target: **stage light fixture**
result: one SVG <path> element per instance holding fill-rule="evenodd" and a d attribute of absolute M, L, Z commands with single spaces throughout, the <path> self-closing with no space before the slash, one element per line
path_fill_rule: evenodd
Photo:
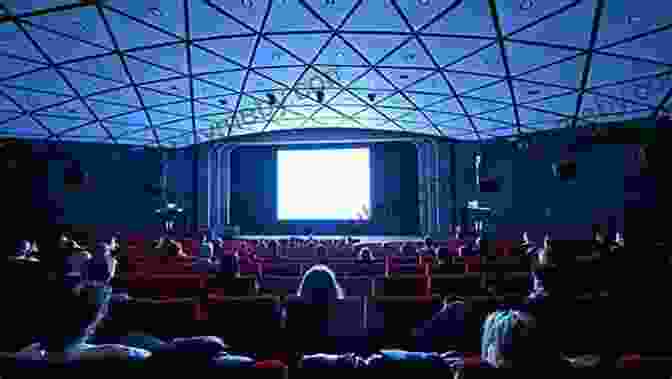
<path fill-rule="evenodd" d="M 277 100 L 274 94 L 272 93 L 267 93 L 266 95 L 268 99 L 269 103 L 271 106 L 276 104 L 277 102 Z"/>
<path fill-rule="evenodd" d="M 374 93 L 369 93 L 368 96 L 368 98 L 370 102 L 374 102 L 376 97 L 376 94 Z"/>
<path fill-rule="evenodd" d="M 535 4 L 536 3 L 532 0 L 524 0 L 520 3 L 519 8 L 519 9 L 523 11 L 527 11 L 533 8 Z"/>
<path fill-rule="evenodd" d="M 318 103 L 323 103 L 325 95 L 323 91 L 321 90 L 317 90 L 316 93 Z"/>

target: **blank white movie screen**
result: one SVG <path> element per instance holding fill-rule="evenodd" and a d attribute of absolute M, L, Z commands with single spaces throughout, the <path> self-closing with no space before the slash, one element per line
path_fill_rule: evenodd
<path fill-rule="evenodd" d="M 278 178 L 278 220 L 368 220 L 370 216 L 370 152 L 368 148 L 354 148 L 350 149 L 290 150 L 277 150 Z"/>

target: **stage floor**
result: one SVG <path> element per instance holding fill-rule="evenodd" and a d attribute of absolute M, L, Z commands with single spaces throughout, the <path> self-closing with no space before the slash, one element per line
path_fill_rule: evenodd
<path fill-rule="evenodd" d="M 424 239 L 419 236 L 352 236 L 352 238 L 361 242 L 375 242 L 398 241 L 421 241 Z M 304 236 L 290 235 L 243 235 L 236 237 L 236 239 L 253 240 L 284 240 L 293 238 L 302 239 L 308 239 Z M 341 235 L 319 235 L 311 237 L 315 240 L 336 240 L 345 238 Z"/>

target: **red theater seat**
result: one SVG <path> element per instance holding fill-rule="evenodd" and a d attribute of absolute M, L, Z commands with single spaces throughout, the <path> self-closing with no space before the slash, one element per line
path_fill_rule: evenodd
<path fill-rule="evenodd" d="M 205 277 L 198 274 L 153 274 L 149 276 L 136 275 L 129 278 L 128 283 L 130 295 L 135 297 L 158 298 L 180 298 L 193 297 L 202 295 L 201 291 L 205 289 Z"/>

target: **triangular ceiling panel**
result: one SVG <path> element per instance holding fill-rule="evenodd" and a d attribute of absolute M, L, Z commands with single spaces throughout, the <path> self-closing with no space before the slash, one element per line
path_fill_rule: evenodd
<path fill-rule="evenodd" d="M 463 118 L 465 116 L 462 114 L 449 113 L 441 112 L 426 112 L 426 115 L 431 119 L 434 124 L 442 124 L 459 118 Z"/>
<path fill-rule="evenodd" d="M 151 141 L 155 139 L 154 134 L 154 132 L 152 128 L 147 128 L 138 131 L 134 130 L 128 133 L 123 135 L 122 138 L 141 139 Z"/>
<path fill-rule="evenodd" d="M 63 136 L 80 137 L 103 138 L 108 138 L 109 134 L 97 123 L 96 123 L 81 127 L 65 133 Z"/>
<path fill-rule="evenodd" d="M 480 98 L 488 100 L 503 101 L 509 101 L 511 94 L 507 82 L 503 81 L 474 91 L 467 92 L 470 97 Z"/>
<path fill-rule="evenodd" d="M 510 124 L 516 124 L 516 122 L 513 107 L 501 109 L 493 112 L 489 112 L 481 114 L 477 117 L 484 118 L 504 122 Z"/>
<path fill-rule="evenodd" d="M 161 81 L 154 83 L 143 84 L 143 87 L 155 90 L 163 93 L 168 95 L 179 96 L 186 98 L 190 98 L 190 91 L 189 80 L 185 78 L 180 79 Z"/>
<path fill-rule="evenodd" d="M 446 95 L 436 94 L 417 92 L 411 92 L 407 91 L 405 92 L 418 107 L 423 108 L 429 106 L 442 100 L 445 100 L 448 96 Z"/>
<path fill-rule="evenodd" d="M 577 5 L 534 26 L 513 35 L 511 37 L 516 39 L 542 42 L 575 47 L 582 49 L 589 49 L 590 38 L 596 5 L 596 1 L 592 0 L 579 1 Z M 549 7 L 544 7 L 547 9 L 539 10 L 545 12 L 551 10 Z M 559 1 L 552 5 L 563 3 Z M 541 3 L 537 7 L 542 8 Z"/>
<path fill-rule="evenodd" d="M 97 45 L 111 49 L 114 48 L 108 32 L 103 21 L 99 16 L 96 7 L 82 7 L 70 10 L 62 10 L 28 18 L 28 22 L 48 28 L 91 43 Z M 72 5 L 72 1 L 67 1 L 68 5 Z M 34 3 L 34 1 L 29 1 L 25 3 Z"/>
<path fill-rule="evenodd" d="M 68 37 L 49 32 L 37 27 L 31 27 L 26 27 L 29 34 L 50 57 L 54 62 L 59 63 L 64 61 L 103 54 L 111 50 L 103 48 Z"/>
<path fill-rule="evenodd" d="M 272 79 L 277 82 L 283 83 L 286 87 L 291 87 L 298 78 L 306 69 L 302 67 L 291 67 L 289 68 L 283 68 L 261 69 L 257 69 L 256 71 Z M 277 83 L 275 86 L 278 87 Z M 304 79 L 306 76 L 304 74 Z M 248 81 L 252 79 L 248 79 Z"/>
<path fill-rule="evenodd" d="M 91 114 L 85 105 L 79 100 L 73 100 L 57 106 L 51 107 L 41 110 L 37 113 L 41 115 L 46 115 L 62 117 L 72 119 L 87 120 L 91 120 L 95 119 Z"/>
<path fill-rule="evenodd" d="M 127 138 L 123 137 L 125 138 L 118 138 L 117 141 L 120 144 L 124 145 L 139 146 L 143 146 L 148 144 L 152 141 L 150 140 L 139 139 L 131 138 Z"/>
<path fill-rule="evenodd" d="M 105 118 L 116 115 L 129 112 L 134 110 L 136 108 L 133 108 L 123 105 L 91 100 L 90 99 L 86 101 L 94 111 L 99 118 Z"/>
<path fill-rule="evenodd" d="M 22 112 L 0 110 L 0 128 L 2 127 L 2 123 L 7 121 L 10 120 L 18 118 L 22 116 Z"/>
<path fill-rule="evenodd" d="M 151 109 L 157 111 L 165 112 L 177 115 L 181 115 L 183 117 L 191 117 L 191 102 L 181 102 L 179 103 L 171 104 L 154 107 Z"/>
<path fill-rule="evenodd" d="M 322 33 L 318 34 L 301 35 L 299 34 L 285 35 L 275 35 L 269 36 L 269 38 L 294 54 L 300 57 L 307 62 L 312 62 L 318 52 L 327 42 L 331 34 L 329 33 Z"/>
<path fill-rule="evenodd" d="M 527 0 L 523 1 L 501 2 L 497 3 L 497 9 L 503 33 L 507 35 L 519 29 L 524 26 L 528 25 L 546 15 L 570 4 L 579 2 L 579 0 L 537 1 Z M 587 2 L 595 2 L 592 0 L 587 0 Z"/>
<path fill-rule="evenodd" d="M 233 93 L 233 91 L 222 87 L 220 85 L 216 85 L 200 80 L 193 80 L 194 90 L 194 95 L 196 98 L 209 97 L 225 96 Z M 237 87 L 235 90 L 239 90 Z"/>
<path fill-rule="evenodd" d="M 183 100 L 183 98 L 170 95 L 158 92 L 154 90 L 142 88 L 137 88 L 142 97 L 143 102 L 146 107 L 150 107 L 172 103 L 178 102 Z"/>
<path fill-rule="evenodd" d="M 443 66 L 451 64 L 457 61 L 461 58 L 475 52 L 487 45 L 492 43 L 492 40 L 484 39 L 447 37 L 431 36 L 423 36 L 422 39 L 437 62 L 439 66 Z"/>
<path fill-rule="evenodd" d="M 532 81 L 552 84 L 568 88 L 569 89 L 579 89 L 581 85 L 581 79 L 583 75 L 585 63 L 585 61 L 582 55 L 576 59 L 572 59 L 543 68 L 529 73 L 525 75 L 518 76 L 517 78 Z M 600 66 L 592 66 L 596 68 Z"/>
<path fill-rule="evenodd" d="M 457 63 L 456 63 L 446 67 L 450 70 L 460 71 L 503 76 L 506 74 L 504 66 L 502 63 L 501 51 L 497 45 L 493 45 L 486 48 L 473 55 L 466 58 Z"/>
<path fill-rule="evenodd" d="M 176 38 L 170 35 L 131 19 L 118 13 L 105 9 L 104 13 L 114 36 L 122 50 L 169 42 L 178 42 Z"/>
<path fill-rule="evenodd" d="M 629 112 L 641 109 L 637 104 L 655 107 L 659 105 L 665 96 L 672 88 L 672 74 L 668 74 L 655 77 L 638 80 L 618 85 L 601 87 L 590 92 L 611 96 L 615 99 L 610 100 L 614 105 L 606 105 L 607 101 L 604 101 L 604 108 L 616 108 L 621 112 Z M 619 99 L 628 100 L 626 101 L 620 101 Z"/>
<path fill-rule="evenodd" d="M 38 50 L 33 45 L 29 39 L 13 24 L 8 22 L 0 24 L 0 53 L 7 54 L 29 59 L 35 61 L 47 63 Z"/>
<path fill-rule="evenodd" d="M 34 71 L 46 67 L 43 65 L 29 62 L 29 61 L 13 58 L 6 56 L 0 55 L 0 80 L 25 73 L 30 71 Z M 2 53 L 2 46 L 0 43 L 0 54 Z"/>
<path fill-rule="evenodd" d="M 153 64 L 169 70 L 173 71 L 177 74 L 188 74 L 188 70 L 186 50 L 184 44 L 177 44 L 161 47 L 139 50 L 135 50 L 126 54 L 137 58 L 149 64 Z"/>
<path fill-rule="evenodd" d="M 479 132 L 487 133 L 487 132 L 503 128 L 511 128 L 511 125 L 507 125 L 507 124 L 481 118 L 474 118 L 473 120 Z"/>
<path fill-rule="evenodd" d="M 21 112 L 21 109 L 18 107 L 11 101 L 4 96 L 0 95 L 0 111 L 11 112 Z M 14 98 L 19 96 L 15 96 L 14 95 L 13 99 L 19 103 L 21 103 Z M 2 89 L 4 93 L 7 90 L 3 89 Z"/>
<path fill-rule="evenodd" d="M 210 50 L 235 62 L 239 63 L 240 65 L 247 66 L 256 40 L 256 36 L 244 36 L 242 37 L 223 38 L 197 42 L 197 45 Z"/>
<path fill-rule="evenodd" d="M 302 5 L 299 1 L 294 0 L 292 1 L 274 1 L 264 31 L 271 33 L 295 31 L 304 31 L 320 29 L 327 30 L 328 28 L 310 13 L 308 9 Z"/>
<path fill-rule="evenodd" d="M 166 143 L 176 148 L 183 148 L 181 147 L 189 146 L 195 143 L 195 139 L 194 138 L 193 133 L 186 133 L 181 136 L 170 140 L 165 142 Z"/>
<path fill-rule="evenodd" d="M 475 89 L 487 86 L 500 81 L 500 78 L 459 72 L 446 71 L 445 74 L 450 83 L 458 94 L 466 93 Z M 444 82 L 440 76 L 436 78 L 439 86 L 445 86 Z M 449 91 L 444 93 L 450 93 Z"/>
<path fill-rule="evenodd" d="M 496 33 L 487 1 L 463 1 L 454 9 L 449 12 L 443 17 L 426 28 L 421 32 L 428 33 L 436 33 L 483 36 L 488 37 L 496 37 Z"/>
<path fill-rule="evenodd" d="M 39 114 L 35 116 L 38 119 L 48 128 L 54 133 L 57 134 L 70 129 L 75 128 L 85 123 L 90 122 L 75 118 L 64 117 L 60 117 L 49 115 L 41 115 Z M 0 128 L 2 127 L 0 124 Z"/>
<path fill-rule="evenodd" d="M 129 81 L 121 61 L 116 53 L 98 58 L 93 58 L 79 61 L 63 65 L 63 68 L 72 71 L 76 71 L 88 74 L 93 74 L 105 79 L 121 82 L 127 82 Z"/>
<path fill-rule="evenodd" d="M 306 2 L 315 10 L 319 13 L 321 17 L 330 24 L 333 28 L 337 28 L 343 21 L 345 17 L 351 10 L 357 2 L 356 0 L 324 1 L 326 0 L 307 0 Z"/>
<path fill-rule="evenodd" d="M 396 51 L 391 55 L 382 61 L 379 65 L 388 66 L 424 67 L 432 67 L 433 64 L 431 58 L 426 53 L 422 46 L 414 39 L 407 43 L 400 49 Z"/>
<path fill-rule="evenodd" d="M 544 99 L 544 100 L 526 104 L 526 106 L 537 109 L 553 112 L 570 116 L 574 116 L 576 112 L 577 97 L 578 95 L 574 93 L 568 95 Z"/>
<path fill-rule="evenodd" d="M 157 129 L 157 132 L 159 136 L 159 138 L 163 143 L 163 141 L 168 140 L 179 137 L 185 133 L 183 130 L 176 129 L 160 128 L 162 129 Z"/>
<path fill-rule="evenodd" d="M 58 94 L 54 94 L 37 91 L 34 91 L 8 87 L 1 90 L 9 96 L 25 110 L 29 111 L 53 105 L 62 103 L 68 100 L 72 99 L 72 97 Z"/>
<path fill-rule="evenodd" d="M 149 117 L 151 118 L 153 125 L 160 125 L 178 120 L 184 119 L 184 115 L 177 115 L 170 113 L 166 113 L 152 110 L 148 110 Z"/>
<path fill-rule="evenodd" d="M 229 109 L 231 110 L 235 108 L 237 102 L 240 95 L 236 94 L 224 96 L 217 96 L 205 98 L 201 98 L 195 101 L 201 103 L 213 105 L 220 108 L 225 109 Z"/>
<path fill-rule="evenodd" d="M 500 109 L 508 106 L 504 104 L 476 99 L 477 98 L 462 97 L 461 100 L 465 107 L 468 113 L 472 115 L 479 114 Z"/>
<path fill-rule="evenodd" d="M 120 104 L 129 106 L 130 107 L 141 107 L 140 103 L 133 87 L 127 87 L 116 90 L 109 91 L 89 97 L 89 99 L 94 100 Z"/>
<path fill-rule="evenodd" d="M 403 43 L 410 39 L 408 36 L 398 35 L 379 35 L 367 34 L 363 35 L 357 34 L 342 34 L 341 37 L 351 43 L 359 52 L 363 56 L 372 64 L 376 64 L 398 47 Z M 404 49 L 406 45 L 400 47 L 400 49 Z"/>
<path fill-rule="evenodd" d="M 453 120 L 443 123 L 440 127 L 444 133 L 449 136 L 453 136 L 457 134 L 473 133 L 473 129 L 469 121 L 466 117 Z"/>
<path fill-rule="evenodd" d="M 219 114 L 223 113 L 228 112 L 228 109 L 216 107 L 211 105 L 206 104 L 197 102 L 195 102 L 194 105 L 194 114 L 198 117 L 200 117 L 209 114 Z"/>
<path fill-rule="evenodd" d="M 240 68 L 239 66 L 219 56 L 206 51 L 197 47 L 192 47 L 191 51 L 192 67 L 192 72 L 195 74 L 199 74 L 209 72 L 223 71 L 234 70 Z"/>
<path fill-rule="evenodd" d="M 339 37 L 334 37 L 320 55 L 316 61 L 317 64 L 330 65 L 345 65 L 362 66 L 367 65 L 366 62 Z"/>
<path fill-rule="evenodd" d="M 331 105 L 340 105 L 355 106 L 359 106 L 364 107 L 366 104 L 358 99 L 350 93 L 346 91 L 343 91 L 335 97 L 328 103 Z"/>
<path fill-rule="evenodd" d="M 646 110 L 652 113 L 657 104 L 651 104 L 647 105 L 639 103 L 625 101 L 592 93 L 586 93 L 583 98 L 581 110 L 578 114 L 582 117 L 588 118 L 594 116 L 598 116 L 616 114 L 623 114 Z"/>
<path fill-rule="evenodd" d="M 162 126 L 165 128 L 169 128 L 175 130 L 179 130 L 183 133 L 187 132 L 191 132 L 193 129 L 192 121 L 193 120 L 189 119 L 188 120 L 184 120 L 176 121 L 171 123 L 167 123 Z"/>
<path fill-rule="evenodd" d="M 449 99 L 434 103 L 426 107 L 425 110 L 433 111 L 448 112 L 458 114 L 463 114 L 463 111 L 458 102 L 456 98 L 451 98 Z"/>
<path fill-rule="evenodd" d="M 372 30 L 381 31 L 410 32 L 403 20 L 389 1 L 385 0 L 370 0 L 362 2 L 355 12 L 345 24 L 342 30 L 349 31 L 368 31 Z"/>
<path fill-rule="evenodd" d="M 262 38 L 256 51 L 253 64 L 256 66 L 270 66 L 301 65 L 301 62 L 280 48 L 276 46 L 269 41 Z M 247 61 L 243 64 L 247 65 Z"/>
<path fill-rule="evenodd" d="M 670 49 L 660 48 L 666 46 L 672 38 L 672 29 L 668 29 L 656 33 L 602 50 L 607 53 L 612 53 L 627 56 L 648 59 L 662 63 L 672 65 L 672 53 Z"/>
<path fill-rule="evenodd" d="M 557 87 L 550 86 L 546 86 L 540 83 L 536 83 L 517 80 L 513 80 L 512 82 L 516 96 L 516 99 L 519 104 L 531 102 L 547 97 L 567 93 L 569 90 Z"/>
<path fill-rule="evenodd" d="M 199 76 L 199 79 L 213 83 L 224 87 L 234 91 L 240 91 L 242 85 L 243 79 L 247 71 L 248 70 L 235 70 L 237 71 L 232 71 L 214 74 Z"/>
<path fill-rule="evenodd" d="M 244 91 L 250 93 L 257 91 L 269 91 L 277 88 L 278 84 L 272 81 L 253 72 L 250 72 Z"/>
<path fill-rule="evenodd" d="M 82 96 L 87 96 L 94 93 L 126 86 L 127 84 L 123 82 L 119 82 L 100 78 L 92 75 L 66 70 L 61 71 L 68 79 L 78 93 Z"/>
<path fill-rule="evenodd" d="M 600 54 L 593 54 L 591 65 L 591 70 L 587 87 L 588 88 L 605 84 L 613 83 L 639 77 L 661 73 L 669 71 L 670 67 L 668 66 L 651 63 L 644 61 L 638 61 Z"/>
<path fill-rule="evenodd" d="M 162 79 L 174 77 L 178 74 L 173 71 L 161 68 L 155 65 L 149 64 L 143 61 L 130 56 L 126 60 L 127 66 L 135 83 L 142 83 Z"/>
<path fill-rule="evenodd" d="M 350 83 L 367 72 L 368 68 L 366 67 L 348 67 L 326 66 L 313 66 L 331 80 L 324 84 L 329 88 L 339 89 Z"/>
<path fill-rule="evenodd" d="M 554 114 L 550 113 L 538 111 L 522 106 L 518 108 L 521 124 L 532 125 L 544 123 L 559 122 L 565 118 L 559 115 Z"/>
<path fill-rule="evenodd" d="M 376 103 L 377 106 L 393 107 L 407 109 L 415 109 L 416 107 L 402 96 L 401 94 L 397 94 L 387 98 L 380 102 Z"/>
<path fill-rule="evenodd" d="M 28 74 L 3 82 L 5 84 L 39 91 L 43 90 L 47 90 L 45 87 L 45 83 L 49 83 L 48 92 L 61 94 L 70 96 L 74 95 L 70 89 L 55 70 L 50 68 Z"/>
<path fill-rule="evenodd" d="M 440 1 L 419 1 L 417 2 L 400 2 L 400 6 L 403 12 L 409 20 L 412 26 L 416 29 L 428 23 L 437 15 L 452 5 L 449 1 L 444 2 Z M 448 17 L 459 9 L 461 7 L 459 6 L 448 11 Z"/>
<path fill-rule="evenodd" d="M 137 112 L 128 113 L 123 115 L 110 118 L 106 120 L 108 123 L 115 124 L 131 125 L 142 126 L 149 126 L 146 116 L 144 111 L 135 111 Z"/>
<path fill-rule="evenodd" d="M 350 87 L 353 88 L 367 90 L 384 90 L 390 91 L 394 90 L 394 87 L 390 85 L 387 81 L 374 70 L 370 70 L 364 77 L 360 78 L 351 84 Z"/>
<path fill-rule="evenodd" d="M 504 127 L 502 128 L 494 129 L 490 129 L 484 132 L 484 134 L 485 134 L 492 137 L 505 137 L 515 135 L 517 132 L 515 128 L 508 127 Z"/>
<path fill-rule="evenodd" d="M 229 0 L 211 0 L 212 3 L 222 9 L 230 13 L 233 17 L 257 31 L 261 28 L 265 11 L 267 8 L 269 0 L 238 1 L 233 3 Z"/>
<path fill-rule="evenodd" d="M 212 22 L 192 22 L 190 26 L 190 30 L 192 38 L 199 38 L 212 37 L 222 35 L 229 35 L 249 33 L 249 30 L 207 4 L 205 1 L 192 1 L 189 7 L 191 20 L 212 20 Z M 223 9 L 227 9 L 225 6 Z"/>
<path fill-rule="evenodd" d="M 4 124 L 0 125 L 0 135 L 4 134 L 13 136 L 33 138 L 44 138 L 49 137 L 49 132 L 47 131 L 29 117 L 23 117 Z"/>
<path fill-rule="evenodd" d="M 511 75 L 516 76 L 543 66 L 579 54 L 575 51 L 548 47 L 538 45 L 509 42 L 505 44 L 508 60 Z"/>
<path fill-rule="evenodd" d="M 644 33 L 648 32 L 654 29 L 670 24 L 669 13 L 664 11 L 660 7 L 661 3 L 656 0 L 641 0 L 639 1 L 609 1 L 605 5 L 598 35 L 596 46 L 598 48 Z"/>
<path fill-rule="evenodd" d="M 185 22 L 184 17 L 185 13 L 182 1 L 173 1 L 169 2 L 158 0 L 145 0 L 143 1 L 110 2 L 109 6 L 113 7 L 131 16 L 176 35 L 184 38 L 185 30 Z"/>

